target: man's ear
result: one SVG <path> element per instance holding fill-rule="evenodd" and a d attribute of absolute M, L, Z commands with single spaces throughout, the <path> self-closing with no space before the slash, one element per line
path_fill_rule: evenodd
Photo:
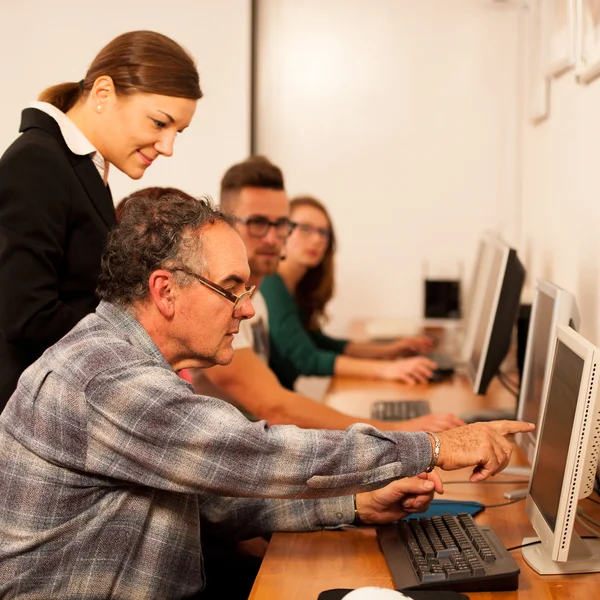
<path fill-rule="evenodd" d="M 170 319 L 174 316 L 175 308 L 175 291 L 172 273 L 163 269 L 152 272 L 149 279 L 149 290 L 151 300 L 160 313 L 166 318 Z"/>

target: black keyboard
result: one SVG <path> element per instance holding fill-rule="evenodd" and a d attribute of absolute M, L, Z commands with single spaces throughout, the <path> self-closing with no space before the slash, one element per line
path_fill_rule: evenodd
<path fill-rule="evenodd" d="M 455 371 L 455 363 L 449 356 L 438 352 L 434 352 L 426 355 L 437 364 L 437 368 L 435 368 L 432 375 L 429 379 L 429 381 L 434 383 L 444 381 L 452 376 Z"/>
<path fill-rule="evenodd" d="M 429 589 L 461 591 L 490 591 L 515 590 L 518 586 L 519 567 L 490 527 L 477 525 L 470 514 L 460 513 L 456 516 L 448 514 L 428 518 L 408 519 L 377 529 L 379 542 L 394 580 L 395 587 L 399 589 Z"/>
<path fill-rule="evenodd" d="M 442 352 L 438 352 L 434 351 L 425 355 L 436 363 L 439 370 L 451 372 L 453 373 L 455 369 L 455 361 L 448 355 Z"/>
<path fill-rule="evenodd" d="M 372 406 L 372 418 L 387 421 L 401 421 L 416 418 L 431 413 L 430 406 L 428 400 L 391 400 L 389 401 L 377 401 Z"/>

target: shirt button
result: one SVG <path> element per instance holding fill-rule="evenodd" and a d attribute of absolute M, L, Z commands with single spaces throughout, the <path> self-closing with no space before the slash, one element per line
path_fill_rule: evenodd
<path fill-rule="evenodd" d="M 337 518 L 341 520 L 343 517 L 343 513 L 339 512 L 336 514 Z"/>

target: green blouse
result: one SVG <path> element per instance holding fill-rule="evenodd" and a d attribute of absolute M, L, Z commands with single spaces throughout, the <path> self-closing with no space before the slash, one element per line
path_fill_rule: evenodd
<path fill-rule="evenodd" d="M 269 316 L 270 356 L 269 364 L 284 387 L 293 390 L 296 379 L 301 375 L 310 375 L 329 376 L 333 375 L 335 359 L 342 353 L 349 340 L 333 339 L 320 331 L 309 331 L 306 326 L 307 316 L 298 306 L 279 275 L 275 274 L 264 279 L 260 289 L 266 301 Z"/>

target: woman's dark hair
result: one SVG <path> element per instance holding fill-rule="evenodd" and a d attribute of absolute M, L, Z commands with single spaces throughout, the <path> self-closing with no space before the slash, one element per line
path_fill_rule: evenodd
<path fill-rule="evenodd" d="M 135 192 L 120 202 L 119 225 L 111 231 L 101 261 L 101 272 L 97 289 L 97 293 L 100 299 L 124 306 L 130 306 L 134 301 L 146 298 L 149 291 L 148 283 L 151 273 L 158 269 L 173 269 L 177 267 L 185 267 L 201 275 L 206 269 L 202 253 L 202 228 L 207 225 L 222 222 L 232 227 L 232 218 L 216 208 L 208 198 L 194 198 L 178 189 L 157 187 L 152 187 Z M 178 270 L 173 275 L 179 285 L 185 285 L 194 279 Z"/>
<path fill-rule="evenodd" d="M 140 92 L 197 100 L 202 97 L 197 69 L 194 60 L 179 44 L 162 34 L 151 31 L 133 31 L 121 35 L 111 41 L 101 50 L 92 63 L 82 81 L 78 83 L 73 82 L 63 83 L 47 88 L 39 95 L 38 100 L 49 103 L 66 112 L 75 105 L 77 101 L 91 90 L 97 78 L 101 76 L 111 76 L 117 95 L 128 95 Z"/>
<path fill-rule="evenodd" d="M 324 205 L 314 197 L 308 196 L 299 196 L 290 201 L 290 213 L 293 219 L 294 209 L 303 206 L 310 206 L 322 212 L 327 218 L 331 232 L 328 245 L 322 261 L 318 266 L 309 269 L 299 282 L 295 292 L 295 299 L 298 305 L 307 316 L 307 328 L 312 331 L 317 331 L 321 329 L 323 318 L 326 317 L 325 308 L 327 304 L 334 295 L 334 256 L 336 245 L 335 234 L 330 216 Z"/>

